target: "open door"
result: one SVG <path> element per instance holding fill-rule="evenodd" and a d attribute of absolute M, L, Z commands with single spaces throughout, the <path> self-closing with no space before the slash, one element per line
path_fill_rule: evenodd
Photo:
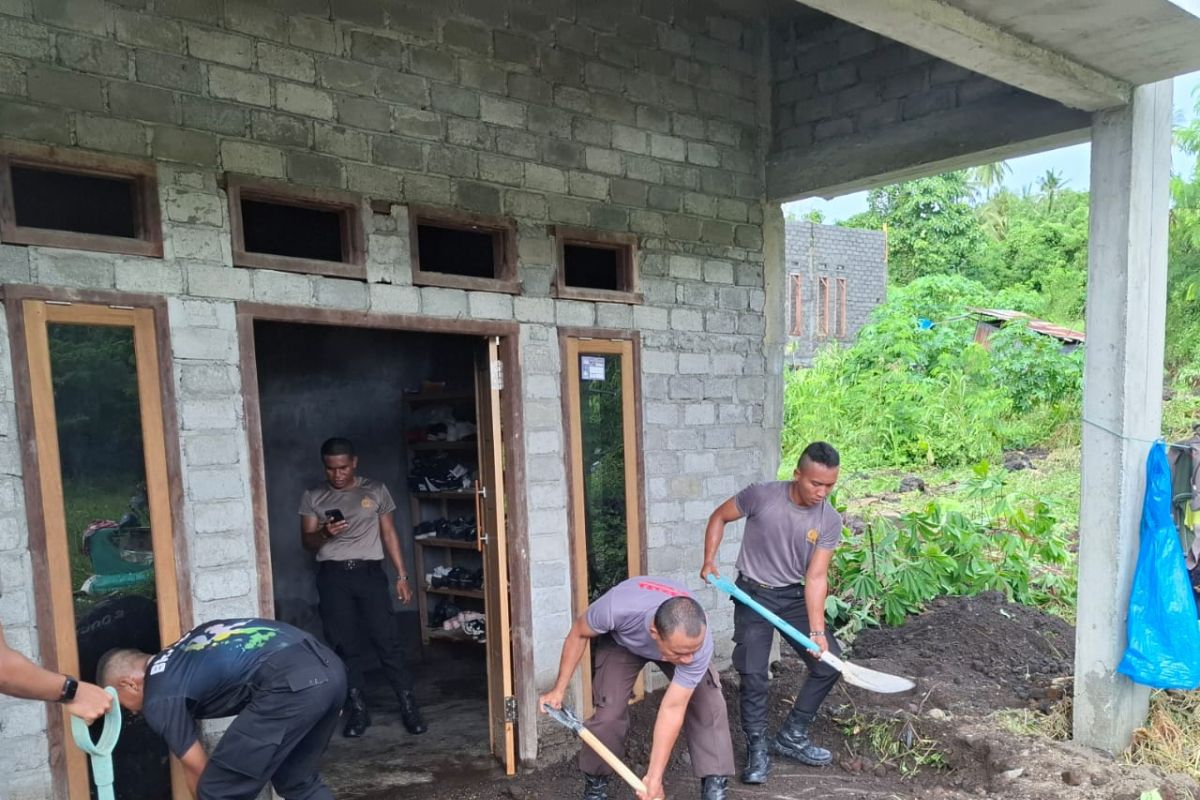
<path fill-rule="evenodd" d="M 161 381 L 163 372 L 154 309 L 29 299 L 20 302 L 22 354 L 27 370 L 22 424 L 36 458 L 30 537 L 36 560 L 44 558 L 45 569 L 37 572 L 38 601 L 52 636 L 42 651 L 45 666 L 92 682 L 99 656 L 110 647 L 135 647 L 152 652 L 178 638 L 184 623 L 177 567 L 183 559 L 175 542 Z M 118 800 L 140 796 L 189 797 L 178 762 L 168 761 L 165 745 L 137 716 L 126 715 L 114 757 Z M 63 744 L 71 727 L 64 709 L 51 722 L 52 760 L 69 800 L 85 800 L 91 796 L 87 757 L 73 745 Z"/>
<path fill-rule="evenodd" d="M 479 465 L 476 490 L 478 545 L 483 557 L 485 602 L 490 746 L 493 754 L 503 763 L 507 774 L 516 774 L 515 745 L 516 703 L 514 693 L 510 631 L 509 588 L 503 461 L 500 410 L 500 394 L 503 388 L 502 367 L 498 354 L 499 338 L 491 337 L 486 340 L 485 350 L 477 362 L 476 383 Z"/>

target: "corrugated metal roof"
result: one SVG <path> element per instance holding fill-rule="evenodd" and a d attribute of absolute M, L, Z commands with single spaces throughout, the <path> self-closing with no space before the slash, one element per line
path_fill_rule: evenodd
<path fill-rule="evenodd" d="M 968 311 L 983 316 L 998 320 L 1009 321 L 1016 319 L 1025 319 L 1030 330 L 1067 342 L 1083 343 L 1085 339 L 1085 333 L 1063 327 L 1046 321 L 1035 319 L 1024 313 L 1012 310 L 992 309 L 969 307 Z"/>

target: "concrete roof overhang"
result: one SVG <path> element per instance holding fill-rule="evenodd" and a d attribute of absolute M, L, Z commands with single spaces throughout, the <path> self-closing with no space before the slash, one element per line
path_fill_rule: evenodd
<path fill-rule="evenodd" d="M 1093 111 L 1126 104 L 1132 86 L 1150 83 L 1200 69 L 1200 0 L 802 0 L 804 4 L 973 71 L 1080 110 Z"/>

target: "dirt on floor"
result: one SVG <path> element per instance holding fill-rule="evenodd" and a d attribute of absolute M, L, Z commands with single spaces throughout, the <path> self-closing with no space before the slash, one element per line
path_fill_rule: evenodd
<path fill-rule="evenodd" d="M 1004 602 L 998 593 L 942 599 L 901 627 L 866 631 L 857 638 L 847 658 L 874 669 L 904 675 L 916 681 L 916 689 L 900 695 L 876 695 L 840 683 L 824 704 L 814 732 L 815 740 L 835 753 L 833 765 L 816 769 L 777 757 L 768 784 L 750 787 L 730 780 L 730 800 L 800 800 L 804 798 L 977 798 L 1093 800 L 1138 800 L 1142 793 L 1156 788 L 1164 800 L 1200 799 L 1200 785 L 1186 776 L 1165 774 L 1153 768 L 1135 767 L 1071 743 L 1009 732 L 995 713 L 1024 708 L 1032 719 L 1068 720 L 1074 651 L 1074 629 L 1066 622 L 1033 609 Z M 395 800 L 419 795 L 424 800 L 542 800 L 579 797 L 582 782 L 573 758 L 563 757 L 510 779 L 494 775 L 457 781 L 451 773 L 417 787 L 370 794 L 372 800 Z M 774 732 L 786 715 L 805 671 L 802 663 L 786 646 L 783 658 L 772 667 L 771 728 Z M 633 707 L 625 761 L 638 773 L 644 771 L 658 694 Z M 690 768 L 685 744 L 678 745 L 665 782 L 668 798 L 697 797 L 699 786 Z M 744 760 L 744 742 L 738 721 L 736 672 L 723 675 L 738 767 Z M 634 794 L 613 779 L 611 800 L 628 800 Z"/>

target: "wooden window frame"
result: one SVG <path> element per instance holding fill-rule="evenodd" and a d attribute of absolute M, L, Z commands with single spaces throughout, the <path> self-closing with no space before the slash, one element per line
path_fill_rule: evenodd
<path fill-rule="evenodd" d="M 363 225 L 363 202 L 360 195 L 339 190 L 301 186 L 236 174 L 226 174 L 225 185 L 229 207 L 233 264 L 239 267 L 268 269 L 366 281 L 366 252 Z M 338 262 L 247 251 L 241 205 L 243 198 L 336 213 L 341 226 L 342 260 Z"/>
<path fill-rule="evenodd" d="M 803 335 L 803 283 L 804 275 L 797 273 L 792 273 L 789 275 L 792 285 L 792 320 L 790 335 L 795 336 L 799 336 Z"/>
<path fill-rule="evenodd" d="M 830 292 L 831 288 L 829 276 L 820 276 L 818 279 L 818 300 L 820 307 L 820 312 L 818 324 L 818 335 L 822 337 L 828 337 L 830 332 L 830 321 L 831 303 Z"/>
<path fill-rule="evenodd" d="M 159 635 L 164 647 L 193 626 L 190 561 L 187 539 L 174 533 L 185 529 L 179 441 L 166 299 L 158 296 L 9 284 L 2 287 L 13 360 L 19 430 L 35 445 L 22 450 L 23 480 L 35 593 L 35 613 L 42 664 L 49 669 L 78 675 L 78 654 L 72 597 L 54 577 L 69 569 L 63 505 L 61 474 L 57 432 L 52 399 L 47 324 L 54 323 L 131 327 L 138 364 L 137 387 L 143 430 L 144 458 L 166 468 L 147 466 L 146 475 L 158 597 L 173 595 L 175 603 L 159 601 Z M 50 703 L 47 708 L 52 770 L 57 797 L 88 798 L 87 758 L 78 748 L 68 746 L 70 719 L 62 707 Z M 181 764 L 171 757 L 172 797 L 190 798 Z M 157 558 L 165 550 L 172 558 Z"/>
<path fill-rule="evenodd" d="M 836 330 L 838 338 L 843 339 L 847 337 L 848 324 L 847 323 L 847 290 L 848 284 L 846 278 L 837 278 L 836 283 L 838 298 L 838 310 Z"/>
<path fill-rule="evenodd" d="M 516 224 L 511 218 L 491 216 L 455 210 L 418 206 L 409 206 L 412 281 L 414 285 L 516 294 L 520 293 L 521 289 L 517 271 Z M 458 275 L 423 269 L 420 263 L 419 228 L 423 224 L 447 229 L 490 234 L 493 240 L 494 278 Z"/>
<path fill-rule="evenodd" d="M 158 194 L 156 165 L 153 161 L 51 147 L 47 146 L 6 141 L 0 143 L 0 242 L 11 244 L 43 246 L 162 258 L 163 246 L 161 215 Z M 131 180 L 133 184 L 135 238 L 26 226 L 17 224 L 16 208 L 11 169 L 15 165 L 94 177 Z"/>
<path fill-rule="evenodd" d="M 555 239 L 557 263 L 553 288 L 557 298 L 589 301 L 639 304 L 643 302 L 637 266 L 637 236 L 632 234 L 584 229 L 564 226 L 550 226 L 550 233 Z M 594 289 L 570 286 L 566 282 L 565 248 L 568 244 L 617 251 L 618 282 L 627 288 L 615 290 Z"/>

